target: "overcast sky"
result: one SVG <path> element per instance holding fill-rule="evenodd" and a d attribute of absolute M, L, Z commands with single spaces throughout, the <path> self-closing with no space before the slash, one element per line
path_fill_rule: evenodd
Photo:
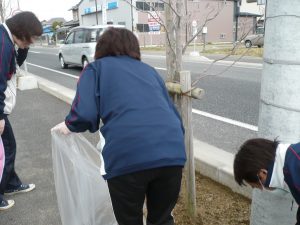
<path fill-rule="evenodd" d="M 66 19 L 67 21 L 72 19 L 72 12 L 68 10 L 73 6 L 80 2 L 80 0 L 19 0 L 19 5 L 21 10 L 24 11 L 31 11 L 36 14 L 39 19 L 42 20 L 48 20 L 54 17 L 62 17 Z M 15 10 L 18 8 L 18 0 L 10 0 L 12 9 Z"/>

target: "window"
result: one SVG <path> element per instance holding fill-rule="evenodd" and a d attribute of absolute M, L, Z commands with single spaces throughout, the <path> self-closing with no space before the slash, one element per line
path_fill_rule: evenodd
<path fill-rule="evenodd" d="M 225 33 L 221 33 L 220 35 L 220 39 L 225 39 L 226 35 Z"/>
<path fill-rule="evenodd" d="M 85 41 L 89 43 L 92 42 L 97 42 L 97 39 L 98 41 L 100 35 L 103 33 L 103 29 L 101 28 L 97 29 L 90 29 L 86 30 Z"/>
<path fill-rule="evenodd" d="M 137 1 L 136 3 L 136 7 L 138 10 L 145 11 L 150 11 L 150 3 L 149 2 Z"/>
<path fill-rule="evenodd" d="M 158 11 L 164 11 L 164 3 L 154 2 L 156 3 L 152 3 L 155 10 Z"/>
<path fill-rule="evenodd" d="M 122 25 L 126 26 L 126 22 L 118 22 L 118 25 Z"/>
<path fill-rule="evenodd" d="M 75 31 L 74 39 L 74 43 L 83 43 L 84 41 L 84 31 L 82 30 L 77 30 L 79 31 Z"/>
<path fill-rule="evenodd" d="M 147 24 L 137 24 L 137 30 L 140 32 L 149 32 L 149 25 Z"/>
<path fill-rule="evenodd" d="M 69 34 L 67 38 L 65 43 L 68 44 L 72 44 L 73 42 L 74 36 L 74 32 L 73 32 Z"/>

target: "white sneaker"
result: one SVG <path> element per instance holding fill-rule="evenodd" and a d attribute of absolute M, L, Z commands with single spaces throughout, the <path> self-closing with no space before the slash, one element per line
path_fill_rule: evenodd
<path fill-rule="evenodd" d="M 35 184 L 21 184 L 20 186 L 15 189 L 6 190 L 4 194 L 7 195 L 13 195 L 19 193 L 24 193 L 29 192 L 35 189 Z"/>
<path fill-rule="evenodd" d="M 14 200 L 2 200 L 0 203 L 0 211 L 6 210 L 14 206 L 15 202 Z"/>

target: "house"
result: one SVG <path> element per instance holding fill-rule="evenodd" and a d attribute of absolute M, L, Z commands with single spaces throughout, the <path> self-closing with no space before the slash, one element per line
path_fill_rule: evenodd
<path fill-rule="evenodd" d="M 123 25 L 128 29 L 134 31 L 137 35 L 141 45 L 165 45 L 165 29 L 157 22 L 164 19 L 164 4 L 162 1 L 126 0 L 81 0 L 76 6 L 72 7 L 73 17 L 78 19 L 80 25 L 93 25 L 110 23 Z M 238 6 L 239 0 L 187 0 L 187 11 L 189 15 L 189 21 L 184 33 L 184 36 L 188 39 L 192 36 L 196 29 L 191 24 L 197 24 L 198 29 L 205 25 L 206 34 L 200 34 L 196 42 L 202 42 L 204 38 L 208 42 L 233 42 L 236 37 L 241 37 L 241 31 L 246 29 L 251 31 L 247 33 L 253 33 L 255 29 L 252 28 L 250 24 L 255 24 L 254 22 L 259 14 L 239 14 Z M 235 27 L 238 23 L 238 35 L 235 34 Z M 240 21 L 235 19 L 241 17 Z M 247 28 L 243 27 L 246 23 Z"/>

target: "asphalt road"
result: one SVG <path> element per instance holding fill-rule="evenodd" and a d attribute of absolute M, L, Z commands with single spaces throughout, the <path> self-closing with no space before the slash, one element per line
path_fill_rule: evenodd
<path fill-rule="evenodd" d="M 245 63 L 233 66 L 228 69 L 230 62 L 223 62 L 217 63 L 210 68 L 206 74 L 211 74 L 201 79 L 197 85 L 205 90 L 205 97 L 201 100 L 194 100 L 193 103 L 194 112 L 193 117 L 194 135 L 197 139 L 231 152 L 235 152 L 238 147 L 245 139 L 256 136 L 259 107 L 260 83 L 262 68 L 257 59 L 251 59 L 249 64 Z M 28 70 L 32 73 L 63 85 L 72 89 L 76 88 L 77 79 L 81 71 L 81 67 L 71 67 L 68 69 L 61 69 L 58 59 L 58 48 L 47 48 L 35 47 L 31 49 L 28 59 Z M 210 62 L 202 62 L 187 58 L 183 64 L 184 69 L 191 71 L 193 81 L 202 76 L 204 71 L 210 66 Z M 164 56 L 159 54 L 151 54 L 145 53 L 143 56 L 143 61 L 157 68 L 158 71 L 164 78 L 166 73 Z"/>

